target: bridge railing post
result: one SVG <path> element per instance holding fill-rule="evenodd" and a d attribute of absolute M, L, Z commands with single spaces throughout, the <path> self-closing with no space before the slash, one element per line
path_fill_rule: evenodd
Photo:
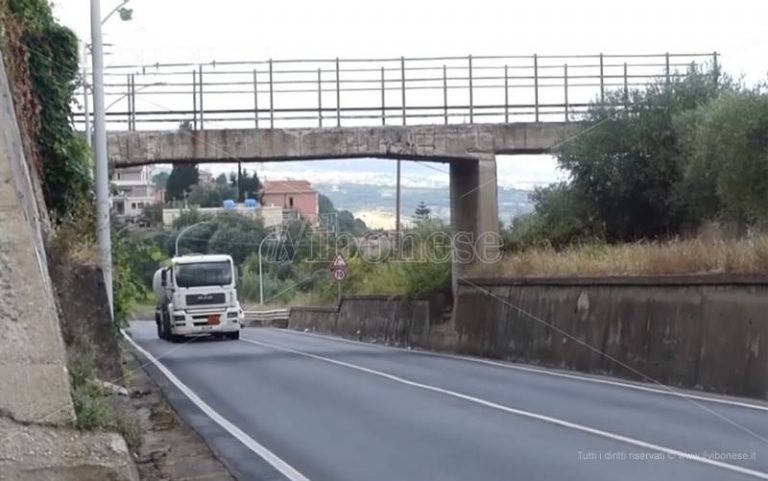
<path fill-rule="evenodd" d="M 336 77 L 336 103 L 337 115 L 336 113 L 337 121 L 337 127 L 341 127 L 341 109 L 340 90 L 341 92 L 340 85 L 340 61 L 338 57 L 335 59 Z"/>
<path fill-rule="evenodd" d="M 258 73 L 257 69 L 253 69 L 253 82 L 254 104 L 254 114 L 255 128 L 259 130 L 259 112 L 258 89 Z"/>
<path fill-rule="evenodd" d="M 536 124 L 540 121 L 539 104 L 539 89 L 538 66 L 538 55 L 534 53 L 533 58 L 534 66 L 533 64 L 534 74 L 534 97 L 535 119 Z"/>
<path fill-rule="evenodd" d="M 602 107 L 604 103 L 605 98 L 604 69 L 604 57 L 603 53 L 599 53 L 599 64 L 600 86 L 600 101 Z"/>
<path fill-rule="evenodd" d="M 713 76 L 714 84 L 716 88 L 719 86 L 719 73 L 718 58 L 718 54 L 715 50 L 712 55 L 713 61 L 712 59 L 713 64 L 712 71 Z"/>
<path fill-rule="evenodd" d="M 666 83 L 667 87 L 669 87 L 671 83 L 671 79 L 670 60 L 670 55 L 668 51 L 665 55 L 665 67 Z"/>
<path fill-rule="evenodd" d="M 268 60 L 269 66 L 269 89 L 270 111 L 270 128 L 273 129 L 274 127 L 274 93 L 273 70 L 273 62 L 271 58 Z"/>
<path fill-rule="evenodd" d="M 199 93 L 199 98 L 200 120 L 200 130 L 204 130 L 204 112 L 203 93 L 204 89 L 203 88 L 203 66 L 199 65 L 198 71 Z"/>
<path fill-rule="evenodd" d="M 508 73 L 508 65 L 505 64 L 504 69 L 504 113 L 505 123 L 509 123 L 509 86 L 508 82 L 509 78 Z"/>
<path fill-rule="evenodd" d="M 131 126 L 131 130 L 136 131 L 136 110 L 137 112 L 136 103 L 136 95 L 135 78 L 135 74 L 131 74 L 131 105 L 130 114 Z"/>
<path fill-rule="evenodd" d="M 628 66 L 627 62 L 624 62 L 623 67 L 623 74 L 624 90 L 623 95 L 624 93 L 624 105 L 626 109 L 629 104 L 629 93 L 628 70 Z"/>
<path fill-rule="evenodd" d="M 406 106 L 406 89 L 405 66 L 405 59 L 401 56 L 401 80 L 402 114 L 402 124 L 405 125 L 407 124 Z"/>
<path fill-rule="evenodd" d="M 127 130 L 130 131 L 132 130 L 131 125 L 131 113 L 132 109 L 131 104 L 132 100 L 131 91 L 131 74 L 126 74 L 126 92 L 125 96 L 127 100 L 126 117 L 127 115 Z"/>
<path fill-rule="evenodd" d="M 472 55 L 468 55 L 468 71 L 469 93 L 469 112 L 470 124 L 474 122 L 474 109 L 473 86 L 473 64 Z"/>
<path fill-rule="evenodd" d="M 567 62 L 564 66 L 564 111 L 565 123 L 569 122 L 569 91 L 568 70 L 568 66 Z"/>
<path fill-rule="evenodd" d="M 197 71 L 193 69 L 192 73 L 193 81 L 193 126 L 194 130 L 198 130 L 197 106 L 197 87 L 198 83 L 197 76 Z"/>
<path fill-rule="evenodd" d="M 448 82 L 447 75 L 447 67 L 444 63 L 443 68 L 443 100 L 444 122 L 446 125 L 449 123 L 448 104 L 448 89 L 447 80 Z"/>
<path fill-rule="evenodd" d="M 318 104 L 318 122 L 319 128 L 323 126 L 322 102 L 322 69 L 318 67 L 317 72 L 317 82 Z"/>
<path fill-rule="evenodd" d="M 381 68 L 381 118 L 382 126 L 386 126 L 386 117 L 385 96 L 386 87 L 385 84 L 386 80 L 385 79 L 385 69 L 383 65 Z"/>

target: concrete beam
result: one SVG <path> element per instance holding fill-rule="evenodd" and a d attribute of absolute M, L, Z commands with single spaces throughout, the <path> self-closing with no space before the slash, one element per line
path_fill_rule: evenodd
<path fill-rule="evenodd" d="M 280 129 L 257 130 L 253 129 L 111 132 L 108 139 L 109 158 L 115 168 L 162 163 L 207 163 L 245 161 L 278 161 L 373 157 L 441 161 L 460 160 L 476 160 L 484 155 L 507 154 L 545 153 L 577 132 L 580 128 L 578 123 L 514 123 L 510 124 L 480 124 Z"/>

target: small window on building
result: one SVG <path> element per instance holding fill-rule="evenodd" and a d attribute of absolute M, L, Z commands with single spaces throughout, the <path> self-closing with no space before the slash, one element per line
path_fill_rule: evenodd
<path fill-rule="evenodd" d="M 131 206 L 132 209 L 136 209 L 136 203 L 132 203 Z"/>
<path fill-rule="evenodd" d="M 294 207 L 294 201 L 293 197 L 289 197 L 289 207 L 292 208 Z"/>

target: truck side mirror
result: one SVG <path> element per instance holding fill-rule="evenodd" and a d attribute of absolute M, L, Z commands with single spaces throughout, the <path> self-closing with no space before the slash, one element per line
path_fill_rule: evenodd
<path fill-rule="evenodd" d="M 162 271 L 161 272 L 161 285 L 162 287 L 166 287 L 167 285 L 166 272 L 168 272 L 164 270 Z"/>

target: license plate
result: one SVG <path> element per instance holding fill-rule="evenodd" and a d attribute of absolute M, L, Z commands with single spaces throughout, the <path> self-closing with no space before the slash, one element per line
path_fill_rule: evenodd
<path fill-rule="evenodd" d="M 207 319 L 208 325 L 216 325 L 220 324 L 220 316 L 218 315 L 209 315 Z"/>
<path fill-rule="evenodd" d="M 210 331 L 212 328 L 212 326 L 208 325 L 203 325 L 205 326 L 201 326 L 201 330 L 204 331 Z"/>

